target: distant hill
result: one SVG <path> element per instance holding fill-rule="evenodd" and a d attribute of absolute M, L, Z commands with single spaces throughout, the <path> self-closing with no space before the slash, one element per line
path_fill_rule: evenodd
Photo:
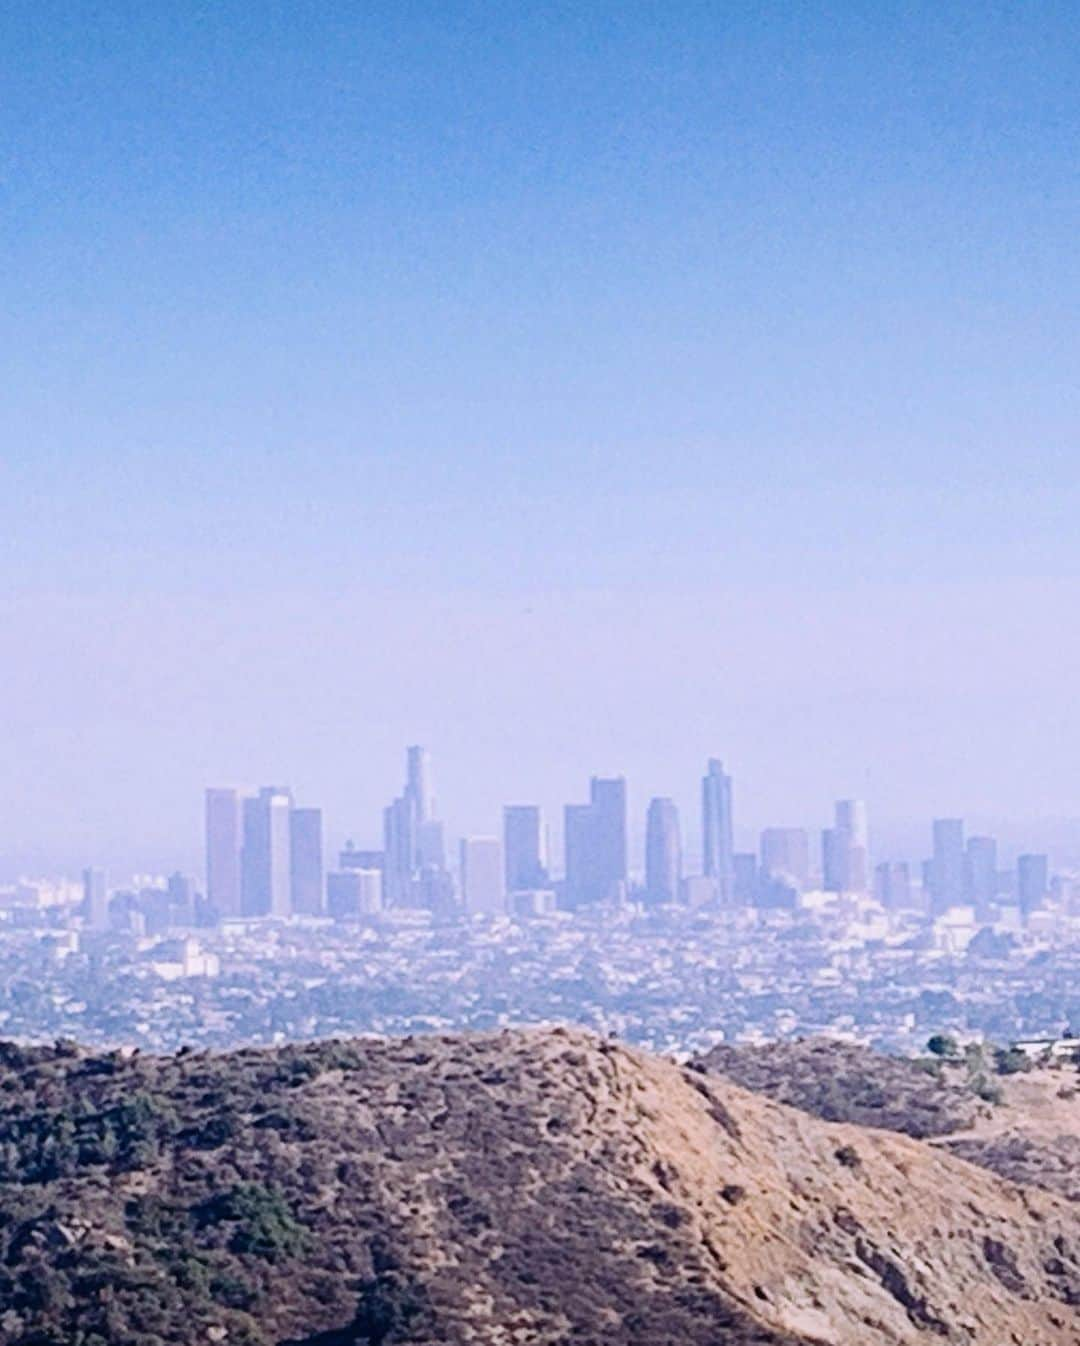
<path fill-rule="evenodd" d="M 712 1077 L 577 1031 L 556 1029 L 495 1035 L 294 1046 L 272 1051 L 151 1058 L 0 1046 L 0 1340 L 7 1346 L 346 1346 L 350 1343 L 412 1343 L 437 1346 L 915 1346 L 930 1341 L 978 1346 L 1076 1346 L 1080 1334 L 1080 1211 L 1061 1198 L 1009 1183 L 917 1140 L 883 1131 L 828 1124 Z"/>
<path fill-rule="evenodd" d="M 804 1040 L 743 1047 L 717 1046 L 695 1063 L 697 1068 L 729 1078 L 747 1089 L 829 1121 L 842 1121 L 933 1140 L 951 1153 L 1016 1182 L 1041 1187 L 1075 1201 L 1080 1200 L 1080 1094 L 1076 1067 L 1069 1061 L 987 1080 L 985 1067 L 960 1061 L 928 1071 L 926 1063 L 882 1054 L 867 1048 L 827 1039 Z"/>
<path fill-rule="evenodd" d="M 896 1131 L 917 1138 L 941 1136 L 969 1129 L 991 1112 L 991 1105 L 974 1093 L 966 1077 L 933 1073 L 911 1059 L 886 1055 L 858 1045 L 821 1037 L 741 1047 L 718 1045 L 698 1061 L 708 1072 L 720 1074 L 749 1090 L 800 1109 L 822 1119 Z"/>

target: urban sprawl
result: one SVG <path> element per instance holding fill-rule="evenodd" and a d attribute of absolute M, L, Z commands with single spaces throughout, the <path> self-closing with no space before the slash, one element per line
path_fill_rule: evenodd
<path fill-rule="evenodd" d="M 1021 854 L 1013 868 L 1001 868 L 994 838 L 966 835 L 961 819 L 934 820 L 930 856 L 914 872 L 905 861 L 872 862 L 866 805 L 860 800 L 839 801 L 816 855 L 806 828 L 767 827 L 754 853 L 734 849 L 732 778 L 710 759 L 701 788 L 700 872 L 685 873 L 680 813 L 671 798 L 654 798 L 647 807 L 643 869 L 631 868 L 625 779 L 593 777 L 588 802 L 565 806 L 560 867 L 552 865 L 542 809 L 525 803 L 505 807 L 501 837 L 463 837 L 450 864 L 443 826 L 433 810 L 427 753 L 411 747 L 402 792 L 384 811 L 380 848 L 347 847 L 327 866 L 321 809 L 297 806 L 288 788 L 207 790 L 205 881 L 181 873 L 113 888 L 101 868 L 87 868 L 81 879 L 23 880 L 0 892 L 0 1035 L 170 1049 L 182 1044 L 219 1046 L 348 1033 L 409 1033 L 570 1019 L 665 1051 L 691 1051 L 714 1043 L 823 1033 L 914 1051 L 931 1031 L 948 1030 L 971 1040 L 1063 1033 L 1080 1015 L 1080 888 L 1041 854 Z"/>

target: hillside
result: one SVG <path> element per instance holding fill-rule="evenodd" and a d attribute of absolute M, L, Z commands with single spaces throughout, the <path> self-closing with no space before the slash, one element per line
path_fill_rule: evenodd
<path fill-rule="evenodd" d="M 993 1078 L 991 1087 L 995 1100 L 991 1105 L 978 1093 L 986 1075 L 961 1061 L 932 1074 L 913 1060 L 888 1056 L 860 1046 L 824 1039 L 803 1040 L 737 1048 L 719 1045 L 696 1063 L 699 1068 L 721 1075 L 753 1091 L 830 1121 L 844 1121 L 930 1139 L 950 1152 L 1014 1182 L 1038 1186 L 1076 1201 L 1080 1199 L 1080 1094 L 1075 1067 L 1064 1063 Z"/>
<path fill-rule="evenodd" d="M 700 1065 L 712 1073 L 720 1074 L 745 1088 L 824 1119 L 897 1131 L 918 1138 L 941 1136 L 970 1129 L 992 1113 L 991 1105 L 977 1096 L 964 1079 L 935 1076 L 910 1059 L 886 1055 L 855 1044 L 819 1037 L 744 1047 L 717 1046 L 700 1059 Z"/>
<path fill-rule="evenodd" d="M 191 1346 L 206 1343 L 318 1346 L 394 1342 L 539 1346 L 870 1346 L 935 1340 L 977 1346 L 1076 1346 L 1080 1333 L 1080 1213 L 1062 1199 L 1011 1184 L 907 1136 L 830 1125 L 715 1079 L 574 1031 L 558 1029 L 487 1036 L 321 1044 L 261 1052 L 155 1058 L 83 1055 L 72 1048 L 0 1050 L 0 1340 L 7 1346 Z"/>
<path fill-rule="evenodd" d="M 1053 1068 L 1043 1067 L 1000 1080 L 1001 1100 L 988 1116 L 980 1118 L 970 1132 L 942 1138 L 940 1142 L 954 1154 L 981 1165 L 1013 1181 L 1035 1185 L 1080 1202 L 1080 1093 L 1077 1070 L 1074 1065 L 1062 1063 Z"/>

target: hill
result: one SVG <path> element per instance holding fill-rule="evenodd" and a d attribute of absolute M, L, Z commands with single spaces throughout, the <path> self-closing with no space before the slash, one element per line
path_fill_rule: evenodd
<path fill-rule="evenodd" d="M 860 1046 L 826 1039 L 808 1039 L 736 1049 L 722 1044 L 698 1060 L 697 1067 L 721 1075 L 753 1091 L 829 1121 L 843 1121 L 929 1139 L 958 1156 L 1016 1182 L 1040 1187 L 1080 1201 L 1080 1096 L 1075 1065 L 1064 1062 L 988 1078 L 992 1067 L 980 1056 L 927 1070 L 926 1063 L 885 1055 Z"/>
<path fill-rule="evenodd" d="M 973 1090 L 967 1077 L 929 1071 L 912 1059 L 885 1055 L 866 1047 L 830 1039 L 812 1038 L 743 1047 L 717 1046 L 699 1060 L 705 1070 L 722 1075 L 745 1088 L 827 1120 L 892 1130 L 918 1138 L 948 1135 L 971 1128 L 992 1113 L 991 1105 Z"/>
<path fill-rule="evenodd" d="M 976 1346 L 1075 1346 L 1080 1334 L 1080 1213 L 1062 1199 L 1011 1184 L 909 1137 L 825 1123 L 716 1079 L 575 1031 L 556 1029 L 487 1036 L 322 1044 L 224 1055 L 93 1056 L 72 1048 L 0 1050 L 0 1338 L 6 1346 L 238 1346 L 346 1346 L 347 1342 L 562 1346 L 883 1346 L 932 1340 Z"/>
<path fill-rule="evenodd" d="M 953 1153 L 1015 1181 L 1039 1186 L 1080 1202 L 1080 1093 L 1077 1069 L 1073 1063 L 1061 1062 L 1054 1066 L 1044 1066 L 1000 1080 L 1000 1102 L 968 1132 L 942 1138 L 940 1142 Z"/>

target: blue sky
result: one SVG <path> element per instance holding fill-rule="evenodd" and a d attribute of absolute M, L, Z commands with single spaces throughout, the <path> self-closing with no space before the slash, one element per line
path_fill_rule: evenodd
<path fill-rule="evenodd" d="M 744 823 L 821 821 L 831 796 L 865 792 L 883 829 L 938 812 L 1025 819 L 1080 815 L 1074 690 L 1080 668 L 1076 337 L 1080 24 L 1074 5 L 928 4 L 49 3 L 11 2 L 0 17 L 0 538 L 7 651 L 0 863 L 157 862 L 198 857 L 198 794 L 207 782 L 284 779 L 327 809 L 335 834 L 371 838 L 378 806 L 398 782 L 400 745 L 422 737 L 436 754 L 444 812 L 455 829 L 491 831 L 501 800 L 579 798 L 590 770 L 627 771 L 640 808 L 653 791 L 693 801 L 702 758 L 719 753 L 738 773 Z"/>

